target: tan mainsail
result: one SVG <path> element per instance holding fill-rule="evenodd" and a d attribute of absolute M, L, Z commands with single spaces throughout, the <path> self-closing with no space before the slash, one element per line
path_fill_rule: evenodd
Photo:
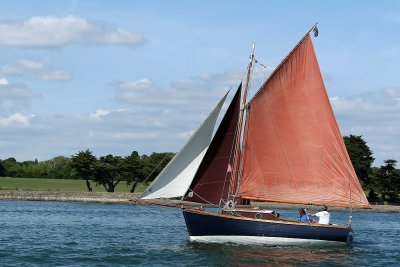
<path fill-rule="evenodd" d="M 360 208 L 369 206 L 368 202 L 354 171 L 348 155 L 332 110 L 324 85 L 310 36 L 308 33 L 298 45 L 265 83 L 252 100 L 248 106 L 241 165 L 242 171 L 238 196 L 248 199 L 255 199 L 280 202 L 310 204 L 325 204 L 333 206 L 351 206 Z"/>

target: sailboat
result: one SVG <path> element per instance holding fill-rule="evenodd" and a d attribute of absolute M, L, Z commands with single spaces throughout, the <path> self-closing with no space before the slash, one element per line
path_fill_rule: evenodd
<path fill-rule="evenodd" d="M 317 29 L 315 24 L 274 70 L 251 99 L 247 101 L 249 82 L 252 68 L 256 61 L 253 47 L 248 67 L 244 91 L 242 94 L 242 84 L 239 85 L 214 135 L 213 132 L 218 115 L 227 96 L 225 95 L 183 148 L 175 156 L 141 196 L 142 200 L 162 198 L 180 198 L 197 204 L 197 206 L 181 206 L 190 239 L 194 241 L 275 244 L 348 244 L 352 242 L 351 211 L 357 208 L 369 208 L 368 201 L 353 168 L 327 95 L 312 42 L 312 32 L 317 36 Z M 311 205 L 324 205 L 350 208 L 349 225 L 340 225 L 308 223 L 281 218 L 272 210 L 245 208 L 241 204 L 247 204 L 251 201 L 259 201 Z M 219 209 L 208 209 L 202 208 L 206 203 Z"/>

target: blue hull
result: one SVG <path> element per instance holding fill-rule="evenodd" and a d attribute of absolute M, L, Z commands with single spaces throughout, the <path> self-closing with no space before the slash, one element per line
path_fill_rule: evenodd
<path fill-rule="evenodd" d="M 234 237 L 259 238 L 266 240 L 279 240 L 292 241 L 296 240 L 307 241 L 311 241 L 308 243 L 318 243 L 318 241 L 324 241 L 334 243 L 342 243 L 344 244 L 352 242 L 352 231 L 350 227 L 327 225 L 312 224 L 281 220 L 282 221 L 262 220 L 217 214 L 195 210 L 182 210 L 190 237 L 194 240 L 213 240 L 213 236 L 216 240 L 221 237 L 224 237 L 224 240 L 235 240 Z"/>

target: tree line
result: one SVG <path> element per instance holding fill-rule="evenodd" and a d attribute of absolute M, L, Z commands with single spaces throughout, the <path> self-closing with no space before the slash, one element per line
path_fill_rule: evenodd
<path fill-rule="evenodd" d="M 349 135 L 343 138 L 350 158 L 356 173 L 367 196 L 369 201 L 374 202 L 383 202 L 400 203 L 399 193 L 400 195 L 400 170 L 396 168 L 397 161 L 393 159 L 384 160 L 384 164 L 379 167 L 372 167 L 374 160 L 373 154 L 362 136 Z"/>
<path fill-rule="evenodd" d="M 58 156 L 46 161 L 37 162 L 39 160 L 18 162 L 15 158 L 9 158 L 4 160 L 0 160 L 0 176 L 7 177 L 30 178 L 65 179 L 77 179 L 84 180 L 88 191 L 92 191 L 92 183 L 103 186 L 109 192 L 114 192 L 117 185 L 123 182 L 131 187 L 130 192 L 134 192 L 137 184 L 145 181 L 149 182 L 153 180 L 173 157 L 174 153 L 169 152 L 159 153 L 153 153 L 149 156 L 145 155 L 139 155 L 138 151 L 134 151 L 128 156 L 124 157 L 111 155 L 111 154 L 97 158 L 89 149 L 78 153 L 70 157 Z"/>
<path fill-rule="evenodd" d="M 69 158 L 67 157 L 59 156 L 49 160 L 40 162 L 36 160 L 32 161 L 17 162 L 15 158 L 9 158 L 4 160 L 0 160 L 0 176 L 28 178 L 43 178 L 76 179 L 85 180 L 88 192 L 92 190 L 92 183 L 103 186 L 109 192 L 114 192 L 116 186 L 123 182 L 131 187 L 130 191 L 134 192 L 138 183 L 151 182 L 161 171 L 172 158 L 175 154 L 166 152 L 162 153 L 153 153 L 149 156 L 145 155 L 139 155 L 138 151 L 134 151 L 128 156 L 124 157 L 111 155 L 111 154 L 97 158 L 90 150 L 85 150 L 77 153 Z M 396 203 L 400 202 L 400 170 L 396 168 L 397 161 L 393 159 L 388 159 L 384 161 L 384 165 L 377 167 L 372 167 L 374 160 L 373 154 L 362 136 L 350 135 L 343 137 L 348 153 L 358 177 L 370 201 L 386 201 Z"/>

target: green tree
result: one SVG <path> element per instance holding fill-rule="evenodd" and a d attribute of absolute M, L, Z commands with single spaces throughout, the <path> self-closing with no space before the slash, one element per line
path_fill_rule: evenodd
<path fill-rule="evenodd" d="M 94 173 L 93 180 L 99 185 L 103 185 L 107 192 L 114 192 L 116 187 L 123 179 L 122 170 L 123 166 L 122 162 L 122 158 L 118 156 L 109 155 L 101 157 L 94 166 Z"/>
<path fill-rule="evenodd" d="M 76 173 L 72 167 L 72 160 L 69 158 L 62 156 L 57 156 L 49 160 L 42 162 L 39 163 L 39 165 L 42 169 L 46 170 L 46 173 L 48 178 L 60 179 L 76 179 Z"/>
<path fill-rule="evenodd" d="M 5 176 L 12 177 L 21 177 L 22 170 L 21 169 L 20 165 L 16 160 L 15 158 L 11 157 L 9 158 L 2 161 L 2 162 L 5 169 Z"/>
<path fill-rule="evenodd" d="M 25 161 L 21 163 L 20 164 L 22 170 L 21 177 L 28 178 L 51 178 L 53 177 L 48 177 L 48 171 L 43 164 L 44 163 L 37 163 L 34 161 Z"/>
<path fill-rule="evenodd" d="M 356 173 L 362 184 L 364 188 L 368 188 L 370 183 L 369 175 L 374 158 L 372 157 L 372 153 L 366 142 L 365 142 L 361 136 L 349 135 L 351 136 L 344 136 L 343 138 L 350 158 Z"/>
<path fill-rule="evenodd" d="M 130 191 L 131 193 L 135 192 L 135 191 L 137 184 L 144 181 L 150 171 L 149 166 L 144 163 L 139 155 L 137 151 L 133 151 L 130 156 L 125 157 L 123 161 L 123 167 L 122 169 L 123 175 L 126 181 L 127 185 L 132 185 Z"/>
<path fill-rule="evenodd" d="M 0 160 L 0 175 L 1 177 L 5 176 L 5 168 L 2 162 L 2 160 Z"/>
<path fill-rule="evenodd" d="M 397 160 L 389 159 L 384 161 L 385 165 L 382 166 L 376 171 L 375 176 L 376 181 L 375 186 L 380 194 L 382 201 L 390 200 L 392 202 L 399 202 L 400 184 L 400 171 L 396 167 Z"/>
<path fill-rule="evenodd" d="M 147 164 L 149 168 L 150 172 L 145 177 L 149 176 L 149 181 L 151 181 L 155 179 L 158 175 L 165 167 L 173 157 L 174 153 L 169 152 L 165 152 L 159 153 L 153 152 L 150 156 L 146 156 L 144 160 L 144 164 Z"/>
<path fill-rule="evenodd" d="M 95 164 L 97 160 L 97 158 L 93 155 L 91 151 L 87 149 L 86 151 L 81 151 L 76 154 L 76 155 L 71 157 L 71 164 L 72 168 L 74 168 L 77 175 L 77 176 L 86 181 L 86 185 L 89 192 L 93 191 L 92 190 L 89 180 L 93 178 L 95 174 Z"/>

